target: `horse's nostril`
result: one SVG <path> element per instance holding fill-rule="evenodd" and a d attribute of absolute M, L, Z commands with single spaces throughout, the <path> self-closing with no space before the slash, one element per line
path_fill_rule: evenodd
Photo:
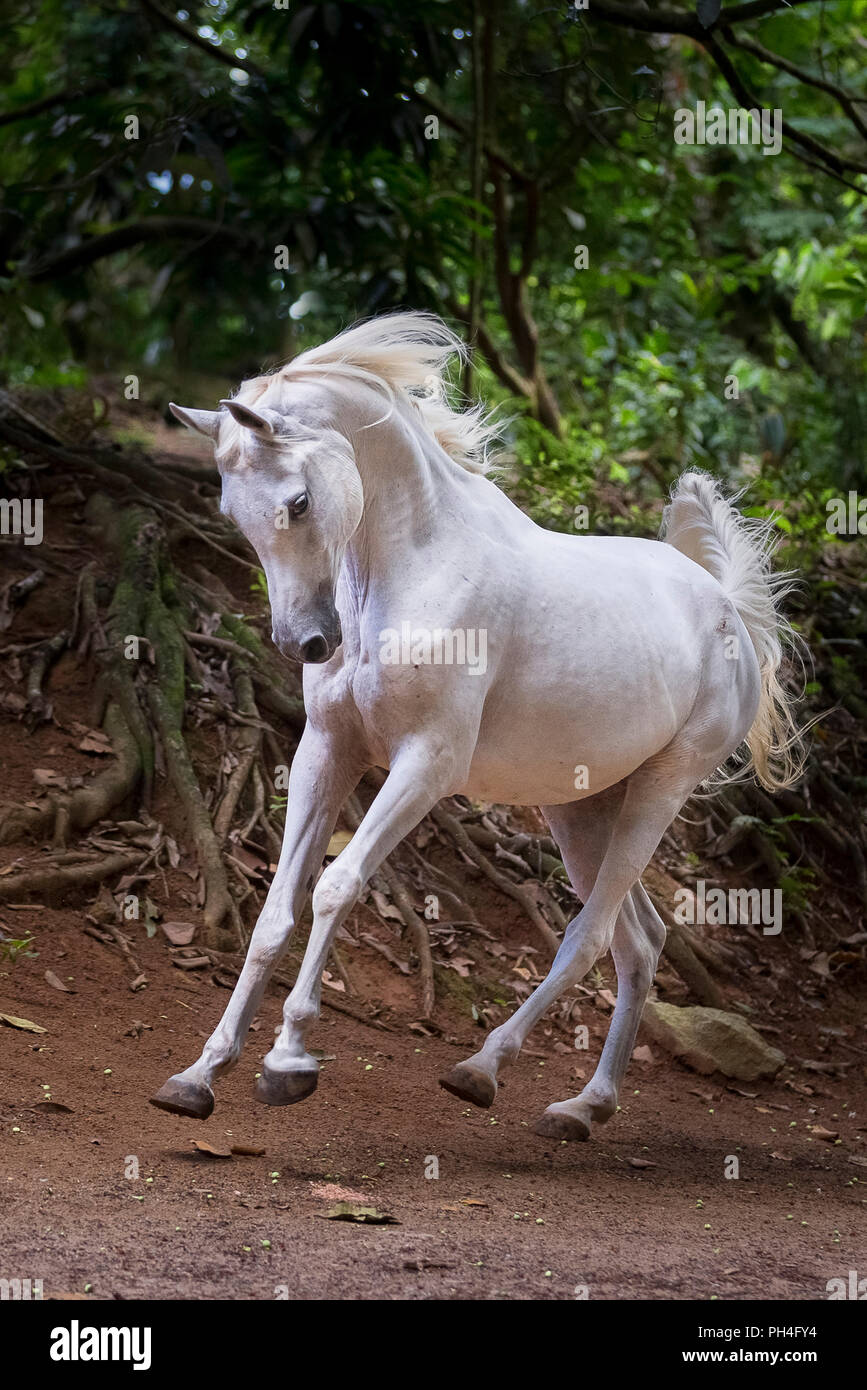
<path fill-rule="evenodd" d="M 320 663 L 325 660 L 328 655 L 328 643 L 322 635 L 311 638 L 302 645 L 302 658 L 305 663 Z"/>

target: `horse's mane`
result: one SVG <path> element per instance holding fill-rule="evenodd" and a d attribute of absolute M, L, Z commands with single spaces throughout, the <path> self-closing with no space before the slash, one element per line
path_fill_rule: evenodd
<path fill-rule="evenodd" d="M 468 350 L 463 341 L 436 315 L 424 312 L 396 312 L 360 322 L 326 342 L 306 350 L 274 372 L 244 382 L 235 399 L 250 406 L 276 387 L 306 375 L 340 376 L 362 380 L 385 393 L 391 411 L 399 402 L 405 405 L 442 448 L 459 465 L 472 472 L 487 472 L 491 465 L 489 446 L 497 431 L 480 403 L 463 410 L 453 408 L 446 394 L 449 363 L 465 361 Z M 220 454 L 234 442 L 228 437 L 238 429 L 230 419 L 221 427 Z"/>

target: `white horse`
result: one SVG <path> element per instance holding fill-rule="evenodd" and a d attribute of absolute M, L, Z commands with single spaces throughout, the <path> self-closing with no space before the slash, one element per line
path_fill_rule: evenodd
<path fill-rule="evenodd" d="M 197 1062 L 165 1083 L 152 1103 L 178 1114 L 206 1118 L 214 1106 L 212 1082 L 235 1063 L 266 986 L 313 886 L 314 920 L 304 959 L 256 1088 L 260 1100 L 275 1106 L 299 1101 L 316 1089 L 319 1067 L 304 1041 L 320 1007 L 321 976 L 336 932 L 377 867 L 442 797 L 458 794 L 493 802 L 542 806 L 583 909 L 570 922 L 547 978 L 505 1024 L 490 1031 L 480 1051 L 442 1079 L 447 1090 L 480 1106 L 493 1103 L 500 1068 L 515 1059 L 528 1033 L 552 1003 L 611 948 L 619 980 L 616 1008 L 598 1068 L 579 1096 L 548 1106 L 535 1131 L 554 1138 L 581 1139 L 613 1113 L 666 931 L 639 879 L 660 839 L 691 793 L 744 742 L 765 785 L 788 785 L 794 776 L 792 714 L 776 675 L 781 661 L 780 577 L 770 575 L 768 534 L 738 515 L 709 476 L 683 475 L 665 516 L 665 541 L 565 535 L 540 529 L 483 473 L 490 428 L 478 411 L 453 412 L 440 388 L 445 367 L 462 345 L 437 317 L 403 312 L 358 325 L 267 376 L 250 380 L 216 412 L 170 407 L 179 419 L 215 441 L 223 507 L 255 548 L 267 578 L 275 643 L 286 656 L 302 661 L 307 723 L 292 764 L 282 853 L 231 1001 Z M 389 771 L 352 841 L 316 880 L 342 804 L 368 768 Z M 460 655 L 464 645 L 487 659 L 462 664 L 432 655 L 438 636 Z"/>

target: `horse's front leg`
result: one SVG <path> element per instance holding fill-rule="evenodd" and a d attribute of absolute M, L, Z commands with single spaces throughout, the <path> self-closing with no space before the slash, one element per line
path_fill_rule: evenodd
<path fill-rule="evenodd" d="M 364 769 L 348 760 L 333 742 L 306 725 L 291 767 L 283 845 L 277 869 L 252 937 L 243 968 L 222 1018 L 206 1044 L 199 1059 L 183 1072 L 171 1077 L 151 1100 L 159 1108 L 197 1118 L 207 1118 L 214 1106 L 213 1081 L 237 1062 L 246 1036 L 271 974 L 281 958 L 320 867 L 340 809 Z"/>
<path fill-rule="evenodd" d="M 316 1059 L 306 1050 L 305 1037 L 320 1011 L 321 981 L 333 938 L 361 892 L 365 882 L 404 837 L 454 785 L 454 756 L 439 743 L 418 740 L 394 757 L 389 774 L 350 843 L 322 875 L 313 895 L 314 921 L 302 965 L 294 987 L 284 1006 L 283 1024 L 264 1062 L 257 1088 L 258 1098 L 269 1105 L 285 1105 L 306 1098 L 317 1086 L 319 1068 Z"/>

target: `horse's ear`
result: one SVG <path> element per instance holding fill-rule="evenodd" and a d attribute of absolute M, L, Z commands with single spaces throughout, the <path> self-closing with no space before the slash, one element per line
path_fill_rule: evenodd
<path fill-rule="evenodd" d="M 269 411 L 267 416 L 256 411 L 242 404 L 236 400 L 226 399 L 219 402 L 222 407 L 226 408 L 238 424 L 244 428 L 274 436 L 276 432 L 274 413 Z"/>
<path fill-rule="evenodd" d="M 221 420 L 221 412 L 183 408 L 171 402 L 168 407 L 172 413 L 179 421 L 212 440 L 217 437 Z"/>

